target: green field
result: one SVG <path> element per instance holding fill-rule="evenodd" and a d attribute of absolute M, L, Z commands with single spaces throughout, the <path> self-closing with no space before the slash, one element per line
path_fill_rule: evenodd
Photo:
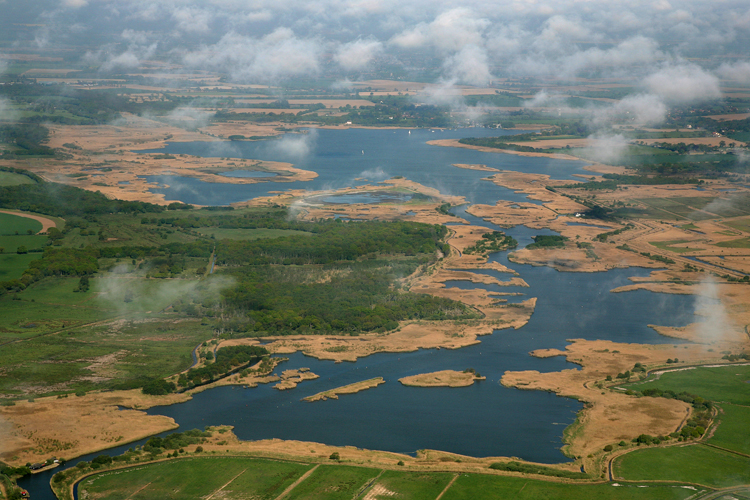
<path fill-rule="evenodd" d="M 40 253 L 21 254 L 13 253 L 4 253 L 0 255 L 0 281 L 12 280 L 20 278 L 25 270 L 28 268 L 30 261 L 41 258 L 42 254 Z"/>
<path fill-rule="evenodd" d="M 667 372 L 662 374 L 658 380 L 647 381 L 621 386 L 635 390 L 658 388 L 664 390 L 671 390 L 676 393 L 687 392 L 715 402 L 727 402 L 740 405 L 750 406 L 750 384 L 747 383 L 750 378 L 750 365 L 732 365 L 723 367 L 699 367 L 691 370 Z"/>
<path fill-rule="evenodd" d="M 284 500 L 318 500 L 350 500 L 372 480 L 376 478 L 380 472 L 376 469 L 331 465 L 322 465 L 313 473 L 293 490 Z"/>
<path fill-rule="evenodd" d="M 203 235 L 213 237 L 217 240 L 225 239 L 242 240 L 253 240 L 265 238 L 274 238 L 288 236 L 310 236 L 313 234 L 305 231 L 274 229 L 259 228 L 257 229 L 231 229 L 204 227 L 196 230 Z"/>
<path fill-rule="evenodd" d="M 83 480 L 79 487 L 83 498 L 89 497 L 103 500 L 140 499 L 180 499 L 191 500 L 205 497 L 214 494 L 216 498 L 229 499 L 245 499 L 270 500 L 275 498 L 299 477 L 312 467 L 308 465 L 268 460 L 245 458 L 188 458 L 179 460 L 128 469 L 124 471 L 103 473 Z"/>
<path fill-rule="evenodd" d="M 689 242 L 686 240 L 671 240 L 673 241 L 655 242 L 649 242 L 649 244 L 663 250 L 669 251 L 677 253 L 683 253 L 695 251 L 699 250 L 687 247 L 674 247 L 673 245 L 683 244 Z"/>
<path fill-rule="evenodd" d="M 455 479 L 442 498 L 446 500 L 504 500 L 508 499 L 529 500 L 683 500 L 697 492 L 677 485 L 643 485 L 581 484 L 550 482 L 527 478 L 492 475 L 386 470 L 330 464 L 322 464 L 294 487 L 284 499 L 327 500 L 365 498 L 382 499 L 434 500 Z M 187 499 L 213 497 L 227 500 L 252 499 L 273 499 L 313 467 L 312 465 L 260 459 L 229 457 L 196 457 L 133 467 L 125 470 L 100 473 L 82 480 L 79 487 L 82 497 L 100 500 L 149 499 L 158 498 Z"/>
<path fill-rule="evenodd" d="M 28 176 L 11 172 L 0 171 L 0 186 L 15 186 L 25 184 L 33 184 L 36 182 Z"/>
<path fill-rule="evenodd" d="M 26 235 L 30 229 L 34 235 L 42 229 L 42 224 L 35 220 L 27 217 L 23 217 L 5 213 L 0 213 L 0 235 Z M 5 172 L 0 172 L 1 175 Z"/>
<path fill-rule="evenodd" d="M 747 429 L 750 424 L 750 407 L 727 404 L 722 404 L 720 408 L 721 411 L 717 419 L 718 425 L 715 429 L 713 435 L 708 441 L 710 444 L 750 455 L 750 434 Z"/>
<path fill-rule="evenodd" d="M 726 248 L 750 248 L 750 238 L 742 238 L 740 239 L 720 242 L 715 244 L 715 246 Z"/>
<path fill-rule="evenodd" d="M 387 491 L 395 493 L 395 498 L 407 498 L 410 500 L 434 500 L 446 487 L 454 475 L 449 473 L 419 472 L 411 472 L 407 473 L 399 471 L 394 471 L 386 470 L 372 487 L 374 489 L 379 486 L 385 488 Z M 393 495 L 386 492 L 383 496 L 379 496 L 376 498 L 387 498 Z"/>
<path fill-rule="evenodd" d="M 633 451 L 615 460 L 615 476 L 632 481 L 650 480 L 668 480 L 690 482 L 712 487 L 725 487 L 750 483 L 750 459 L 734 454 L 699 444 L 692 445 L 649 448 Z"/>
<path fill-rule="evenodd" d="M 676 486 L 648 485 L 641 488 L 634 485 L 625 485 L 617 487 L 610 484 L 570 484 L 542 481 L 524 478 L 469 474 L 461 474 L 441 500 L 571 500 L 597 500 L 601 499 L 614 500 L 672 500 L 685 499 L 696 492 Z"/>

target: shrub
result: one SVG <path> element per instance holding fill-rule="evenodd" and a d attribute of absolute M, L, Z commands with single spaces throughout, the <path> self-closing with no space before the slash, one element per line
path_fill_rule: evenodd
<path fill-rule="evenodd" d="M 334 460 L 340 460 L 340 454 L 337 452 L 333 452 L 329 457 L 329 459 Z"/>

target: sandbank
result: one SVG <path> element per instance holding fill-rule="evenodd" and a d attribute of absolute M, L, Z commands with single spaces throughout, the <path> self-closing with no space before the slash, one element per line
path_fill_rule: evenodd
<path fill-rule="evenodd" d="M 534 157 L 543 157 L 568 160 L 580 160 L 580 158 L 566 154 L 530 152 L 525 152 L 487 147 L 464 144 L 460 143 L 458 139 L 442 139 L 429 141 L 426 144 L 447 147 L 458 147 L 468 149 L 472 149 L 483 152 L 512 154 L 521 156 Z"/>
<path fill-rule="evenodd" d="M 365 390 L 376 387 L 381 384 L 386 383 L 382 377 L 377 377 L 375 378 L 359 382 L 358 382 L 315 394 L 302 399 L 309 402 L 331 399 L 338 399 L 339 394 L 353 394 Z"/>
<path fill-rule="evenodd" d="M 400 378 L 399 382 L 406 386 L 417 387 L 467 387 L 473 385 L 475 381 L 486 380 L 487 377 L 477 376 L 472 372 L 464 372 L 452 370 L 444 370 L 440 371 L 416 375 Z"/>

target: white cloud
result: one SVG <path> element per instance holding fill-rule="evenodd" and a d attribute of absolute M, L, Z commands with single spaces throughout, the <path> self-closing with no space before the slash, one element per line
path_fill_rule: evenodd
<path fill-rule="evenodd" d="M 351 71 L 362 70 L 378 55 L 383 51 L 383 44 L 379 41 L 374 39 L 358 40 L 340 46 L 334 55 L 334 59 L 344 70 Z"/>
<path fill-rule="evenodd" d="M 661 123 L 665 120 L 668 110 L 667 106 L 660 97 L 652 94 L 635 94 L 627 96 L 610 106 L 597 109 L 593 111 L 591 116 L 592 124 L 596 127 L 607 127 L 614 123 L 626 123 L 635 126 L 643 126 L 656 125 Z"/>
<path fill-rule="evenodd" d="M 750 62 L 746 61 L 743 61 L 732 64 L 724 63 L 717 69 L 716 73 L 723 78 L 728 80 L 732 80 L 742 84 L 746 84 L 750 83 Z"/>
<path fill-rule="evenodd" d="M 88 0 L 63 0 L 61 4 L 65 7 L 72 8 L 76 8 L 76 9 L 87 6 L 88 4 Z"/>
<path fill-rule="evenodd" d="M 253 81 L 273 81 L 291 76 L 314 75 L 319 71 L 319 64 L 322 48 L 319 40 L 297 38 L 292 31 L 286 28 L 279 28 L 261 39 L 249 37 L 232 32 L 226 34 L 217 43 L 192 52 L 188 52 L 183 55 L 183 61 L 187 66 L 195 68 L 209 68 L 228 72 L 234 80 Z"/>
<path fill-rule="evenodd" d="M 177 23 L 178 30 L 188 33 L 199 33 L 204 34 L 209 32 L 211 22 L 213 17 L 211 13 L 203 9 L 191 7 L 178 8 L 172 12 L 172 17 Z"/>
<path fill-rule="evenodd" d="M 668 65 L 645 78 L 642 83 L 650 92 L 659 96 L 666 102 L 672 104 L 681 104 L 717 98 L 721 97 L 718 78 L 694 64 L 685 63 L 678 65 Z"/>
<path fill-rule="evenodd" d="M 466 45 L 458 52 L 447 59 L 444 63 L 444 70 L 450 78 L 465 84 L 480 86 L 486 86 L 493 79 L 489 68 L 487 55 L 483 48 L 473 45 Z"/>
<path fill-rule="evenodd" d="M 410 49 L 425 47 L 431 47 L 447 53 L 458 51 L 468 45 L 483 46 L 483 32 L 491 24 L 489 20 L 476 17 L 473 11 L 465 7 L 456 7 L 440 14 L 430 23 L 420 23 L 412 28 L 405 30 L 391 39 L 391 43 L 401 48 Z"/>

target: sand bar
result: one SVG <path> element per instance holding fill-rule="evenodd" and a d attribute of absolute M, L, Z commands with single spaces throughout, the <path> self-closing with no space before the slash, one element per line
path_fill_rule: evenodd
<path fill-rule="evenodd" d="M 308 402 L 331 399 L 338 399 L 338 394 L 351 394 L 376 387 L 381 384 L 386 383 L 382 377 L 377 377 L 375 378 L 347 385 L 341 387 L 318 393 L 314 395 L 303 398 L 304 401 L 310 401 Z"/>
<path fill-rule="evenodd" d="M 467 387 L 473 385 L 475 381 L 483 380 L 487 377 L 477 376 L 472 372 L 464 372 L 452 370 L 444 370 L 440 371 L 416 375 L 400 378 L 399 382 L 406 386 L 417 387 Z"/>

